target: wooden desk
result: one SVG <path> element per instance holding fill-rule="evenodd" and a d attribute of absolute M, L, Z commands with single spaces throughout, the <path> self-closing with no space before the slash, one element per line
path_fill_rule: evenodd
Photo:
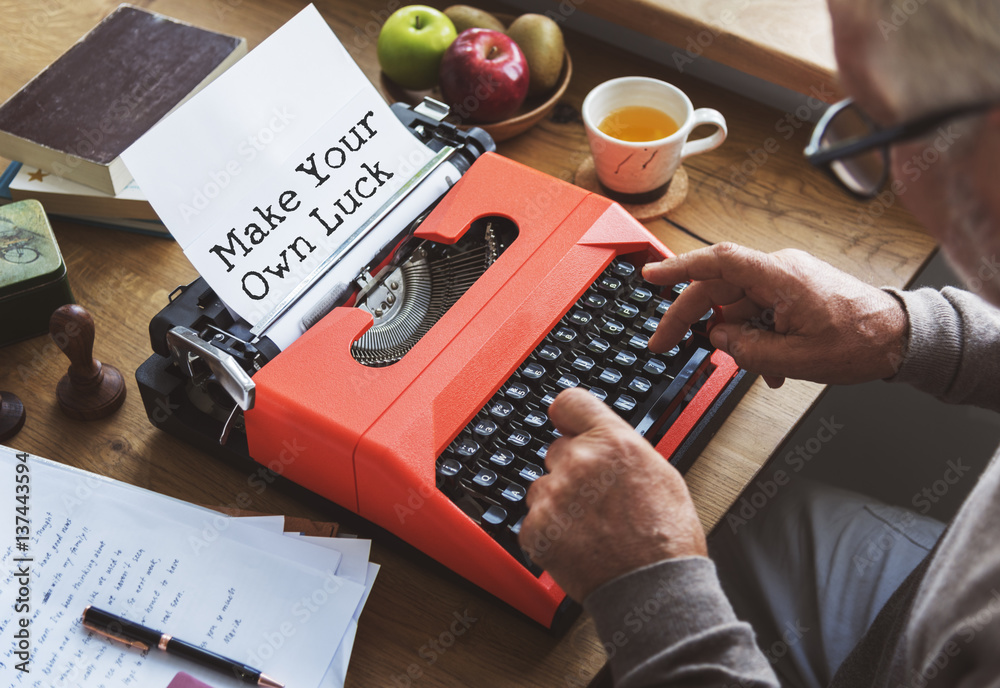
<path fill-rule="evenodd" d="M 174 288 L 197 276 L 176 245 L 170 241 L 59 223 L 55 227 L 77 299 L 91 311 L 97 323 L 96 357 L 120 367 L 128 379 L 128 398 L 122 411 L 103 421 L 82 423 L 65 419 L 57 409 L 53 389 L 68 364 L 49 338 L 39 337 L 4 349 L 0 355 L 0 388 L 18 393 L 28 409 L 28 422 L 12 443 L 19 448 L 193 502 L 228 506 L 249 497 L 249 509 L 342 522 L 365 533 L 365 525 L 329 504 L 278 483 L 260 491 L 249 479 L 252 470 L 221 463 L 152 428 L 145 416 L 132 373 L 150 353 L 146 326 Z M 721 149 L 688 162 L 691 185 L 688 202 L 669 219 L 650 223 L 651 230 L 677 252 L 686 251 L 713 241 L 736 240 L 763 250 L 800 246 L 873 284 L 906 285 L 934 249 L 931 241 L 899 207 L 875 208 L 870 225 L 863 224 L 865 210 L 804 163 L 801 155 L 810 127 L 790 116 L 685 77 L 669 73 L 591 40 L 570 34 L 567 42 L 575 63 L 574 79 L 564 101 L 578 110 L 586 93 L 596 84 L 618 75 L 641 74 L 670 79 L 688 92 L 697 106 L 715 107 L 729 117 L 730 139 Z M 417 552 L 377 533 L 372 558 L 384 566 L 362 621 L 348 679 L 349 686 L 423 685 L 562 686 L 571 678 L 589 679 L 605 659 L 589 621 L 582 618 L 565 637 L 557 639 Z M 706 529 L 714 525 L 820 393 L 820 386 L 794 382 L 773 393 L 758 382 L 687 476 Z M 7 8 L 0 35 L 5 47 L 0 96 L 5 99 L 80 37 L 116 4 L 114 0 L 39 5 L 20 3 Z M 183 20 L 248 37 L 252 48 L 298 11 L 304 3 L 287 0 L 160 0 L 141 4 Z M 500 145 L 500 153 L 567 180 L 589 153 L 579 118 L 563 123 L 545 121 L 527 134 Z M 327 0 L 316 4 L 371 79 L 377 78 L 373 33 L 387 6 L 379 0 Z M 449 645 L 452 621 L 466 613 L 477 620 L 442 653 L 429 644 L 436 640 Z"/>
<path fill-rule="evenodd" d="M 827 0 L 701 0 L 618 0 L 611 2 L 584 4 L 577 0 L 576 5 L 582 11 L 677 47 L 679 52 L 672 54 L 673 63 L 682 68 L 701 56 L 806 95 L 815 95 L 816 90 L 837 92 L 836 68 Z"/>

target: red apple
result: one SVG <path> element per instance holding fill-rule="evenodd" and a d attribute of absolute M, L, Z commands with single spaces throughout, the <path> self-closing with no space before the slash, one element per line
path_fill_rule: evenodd
<path fill-rule="evenodd" d="M 471 28 L 461 32 L 446 51 L 441 62 L 439 83 L 444 100 L 463 120 L 474 122 L 494 122 L 508 117 L 518 109 L 527 95 L 530 78 L 526 57 L 516 43 L 503 33 L 487 29 Z"/>

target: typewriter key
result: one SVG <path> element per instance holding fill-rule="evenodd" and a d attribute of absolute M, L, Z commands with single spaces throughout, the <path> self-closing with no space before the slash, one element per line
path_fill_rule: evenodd
<path fill-rule="evenodd" d="M 635 305 L 624 302 L 619 302 L 614 310 L 614 314 L 624 320 L 630 320 L 639 314 L 639 310 Z"/>
<path fill-rule="evenodd" d="M 626 369 L 630 368 L 637 362 L 637 355 L 628 351 L 615 351 L 612 361 L 618 367 Z"/>
<path fill-rule="evenodd" d="M 533 482 L 543 475 L 544 475 L 544 471 L 540 466 L 530 463 L 526 463 L 524 467 L 521 470 L 519 474 L 521 478 L 528 482 Z"/>
<path fill-rule="evenodd" d="M 513 404 L 501 399 L 490 402 L 489 411 L 491 415 L 498 419 L 504 419 L 511 415 L 514 409 Z"/>
<path fill-rule="evenodd" d="M 489 458 L 490 463 L 499 467 L 505 467 L 511 464 L 515 457 L 512 451 L 505 448 L 499 448 L 491 454 L 490 459 Z"/>
<path fill-rule="evenodd" d="M 585 296 L 584 301 L 585 305 L 594 309 L 603 309 L 607 303 L 607 298 L 602 295 L 594 293 L 589 293 Z"/>
<path fill-rule="evenodd" d="M 636 334 L 629 339 L 628 346 L 633 349 L 640 352 L 645 352 L 648 347 L 649 338 L 646 335 Z"/>
<path fill-rule="evenodd" d="M 524 419 L 524 423 L 529 426 L 537 428 L 544 426 L 548 422 L 548 418 L 546 414 L 539 412 L 532 411 L 527 414 Z"/>
<path fill-rule="evenodd" d="M 546 371 L 543 366 L 534 362 L 525 364 L 522 368 L 521 373 L 527 378 L 533 380 L 539 379 L 545 375 Z"/>
<path fill-rule="evenodd" d="M 512 399 L 521 400 L 527 397 L 530 393 L 530 389 L 524 383 L 514 382 L 509 384 L 505 391 L 505 394 Z"/>
<path fill-rule="evenodd" d="M 552 362 L 557 360 L 562 355 L 562 351 L 557 347 L 550 344 L 545 344 L 538 352 L 538 357 L 544 360 Z"/>
<path fill-rule="evenodd" d="M 633 410 L 637 404 L 637 401 L 632 397 L 628 395 L 621 395 L 616 400 L 613 405 L 614 408 L 622 412 L 628 412 Z"/>
<path fill-rule="evenodd" d="M 635 267 L 630 263 L 623 261 L 614 261 L 611 265 L 611 272 L 615 275 L 625 279 L 631 277 L 635 271 Z"/>
<path fill-rule="evenodd" d="M 648 289 L 639 286 L 630 293 L 629 298 L 633 302 L 641 305 L 647 303 L 653 296 L 652 292 Z"/>

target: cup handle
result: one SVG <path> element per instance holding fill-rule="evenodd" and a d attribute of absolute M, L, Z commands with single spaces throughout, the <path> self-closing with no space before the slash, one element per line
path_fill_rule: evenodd
<path fill-rule="evenodd" d="M 710 124 L 717 127 L 717 131 L 710 136 L 692 141 L 686 141 L 682 149 L 680 158 L 682 161 L 688 157 L 715 149 L 723 143 L 727 136 L 728 132 L 726 121 L 722 114 L 712 108 L 700 108 L 695 110 L 692 116 L 693 125 L 691 131 L 703 124 Z"/>

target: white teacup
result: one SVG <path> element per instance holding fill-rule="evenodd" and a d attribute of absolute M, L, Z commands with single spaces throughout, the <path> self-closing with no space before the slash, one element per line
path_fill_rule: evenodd
<path fill-rule="evenodd" d="M 661 195 L 682 161 L 688 157 L 715 149 L 722 144 L 728 133 L 726 122 L 722 114 L 711 108 L 694 109 L 690 100 L 680 89 L 668 83 L 647 77 L 622 77 L 605 82 L 593 89 L 584 100 L 582 114 L 598 178 L 603 186 L 616 194 L 645 197 L 625 200 L 645 201 L 654 199 Z M 627 106 L 645 106 L 658 109 L 670 116 L 678 126 L 678 131 L 664 138 L 650 141 L 633 142 L 621 140 L 604 133 L 598 127 L 611 112 Z M 690 132 L 702 123 L 717 126 L 717 131 L 705 138 L 687 141 Z"/>

